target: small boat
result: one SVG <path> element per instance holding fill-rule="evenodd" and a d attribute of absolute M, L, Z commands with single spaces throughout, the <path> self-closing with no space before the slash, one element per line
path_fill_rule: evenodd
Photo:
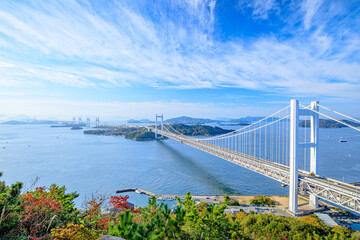
<path fill-rule="evenodd" d="M 347 142 L 349 140 L 345 139 L 340 139 L 339 142 Z"/>

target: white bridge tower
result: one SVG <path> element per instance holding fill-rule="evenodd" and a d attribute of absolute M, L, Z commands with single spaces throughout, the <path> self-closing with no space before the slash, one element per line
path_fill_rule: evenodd
<path fill-rule="evenodd" d="M 319 110 L 319 102 L 315 101 L 311 102 L 311 109 L 299 109 L 299 104 L 298 100 L 291 100 L 290 121 L 290 150 L 289 148 L 290 156 L 289 155 L 290 163 L 290 168 L 289 191 L 289 210 L 295 214 L 297 213 L 298 209 L 298 148 L 310 148 L 310 173 L 317 175 L 318 164 L 317 157 L 318 159 L 319 116 L 318 112 Z M 310 142 L 299 142 L 299 116 L 310 116 L 310 136 L 311 134 Z M 314 194 L 310 192 L 310 204 L 314 207 L 318 207 L 318 197 Z M 306 120 L 304 124 L 307 124 Z"/>
<path fill-rule="evenodd" d="M 155 139 L 158 139 L 158 131 L 157 133 L 158 125 L 158 119 L 162 120 L 161 121 L 161 129 L 163 132 L 163 114 L 161 115 L 156 114 L 155 125 Z"/>

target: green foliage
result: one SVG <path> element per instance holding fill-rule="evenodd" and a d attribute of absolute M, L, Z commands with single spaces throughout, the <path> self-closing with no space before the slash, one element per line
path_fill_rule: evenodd
<path fill-rule="evenodd" d="M 276 203 L 268 197 L 264 196 L 255 196 L 253 200 L 252 198 L 250 201 L 250 204 L 259 205 L 273 205 Z"/>
<path fill-rule="evenodd" d="M 240 204 L 237 200 L 232 198 L 228 196 L 228 195 L 227 193 L 224 197 L 226 200 L 229 206 L 240 206 Z"/>
<path fill-rule="evenodd" d="M 136 130 L 135 130 L 124 135 L 126 139 L 127 138 L 132 139 L 138 141 L 144 141 L 148 140 L 155 139 L 155 133 L 153 132 L 148 131 L 146 128 L 140 128 Z"/>
<path fill-rule="evenodd" d="M 155 133 L 148 130 L 147 128 L 143 127 L 125 127 L 121 128 L 115 128 L 104 130 L 85 130 L 84 133 L 85 134 L 103 135 L 110 136 L 122 136 L 126 138 L 131 139 L 138 141 L 143 141 L 155 139 Z"/>
<path fill-rule="evenodd" d="M 8 238 L 10 239 L 11 234 L 15 234 L 16 228 L 18 226 L 20 217 L 19 214 L 21 210 L 20 201 L 20 193 L 23 185 L 20 181 L 10 186 L 6 186 L 4 181 L 0 181 L 0 239 L 4 239 Z M 2 172 L 0 172 L 0 177 L 2 176 Z"/>
<path fill-rule="evenodd" d="M 128 210 L 124 212 L 119 213 L 118 224 L 115 225 L 112 221 L 109 225 L 109 227 L 108 234 L 111 235 L 121 237 L 127 239 L 143 239 L 139 232 L 141 232 L 139 226 L 140 225 L 133 221 L 133 215 L 132 215 L 130 210 Z"/>
<path fill-rule="evenodd" d="M 227 205 L 228 197 L 225 197 L 224 203 L 215 204 L 208 204 L 201 202 L 197 204 L 188 191 L 184 201 L 178 200 L 178 206 L 172 214 L 164 204 L 157 204 L 155 198 L 149 199 L 149 205 L 145 207 L 140 215 L 132 214 L 137 217 L 136 224 L 131 217 L 132 213 L 129 212 L 118 220 L 122 223 L 112 227 L 112 229 L 119 229 L 108 233 L 117 236 L 129 239 L 346 239 L 350 238 L 357 239 L 359 232 L 350 232 L 347 228 L 341 227 L 332 228 L 325 225 L 315 217 L 311 216 L 300 218 L 291 218 L 279 216 L 275 216 L 271 214 L 246 214 L 242 212 L 235 214 L 223 214 Z"/>

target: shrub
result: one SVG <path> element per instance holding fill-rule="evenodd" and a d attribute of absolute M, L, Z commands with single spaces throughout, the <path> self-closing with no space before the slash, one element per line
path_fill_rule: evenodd
<path fill-rule="evenodd" d="M 312 215 L 310 216 L 306 216 L 298 218 L 300 219 L 300 220 L 310 224 L 316 226 L 322 227 L 326 225 L 320 220 L 320 219 L 315 216 L 317 215 Z"/>
<path fill-rule="evenodd" d="M 99 239 L 99 231 L 95 230 L 91 230 L 86 227 L 82 224 L 80 224 L 68 223 L 66 226 L 62 227 L 58 227 L 51 230 L 51 236 L 53 239 L 60 240 L 94 240 Z"/>
<path fill-rule="evenodd" d="M 105 214 L 101 212 L 101 208 L 105 201 L 105 197 L 103 196 L 92 196 L 91 200 L 87 202 L 85 207 L 88 209 L 81 215 L 82 221 L 82 222 L 86 228 L 99 230 L 105 232 L 108 230 L 109 223 L 113 221 L 115 220 L 113 219 L 111 214 Z"/>
<path fill-rule="evenodd" d="M 54 225 L 54 220 L 57 216 L 57 212 L 61 211 L 61 207 L 60 203 L 53 198 L 48 196 L 44 190 L 45 189 L 41 187 L 36 189 L 36 191 L 32 193 L 30 192 L 25 193 L 21 198 L 21 206 L 24 210 L 19 214 L 21 215 L 20 222 L 20 226 L 21 230 L 28 234 L 33 238 L 46 237 L 50 228 Z"/>
<path fill-rule="evenodd" d="M 273 205 L 276 203 L 268 197 L 264 196 L 255 196 L 254 199 L 250 200 L 250 204 L 259 205 Z"/>

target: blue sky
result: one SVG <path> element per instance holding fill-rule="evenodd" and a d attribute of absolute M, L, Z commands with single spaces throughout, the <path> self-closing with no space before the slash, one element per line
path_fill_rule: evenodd
<path fill-rule="evenodd" d="M 69 119 L 73 116 L 97 116 L 109 120 L 135 118 L 153 118 L 155 113 L 164 113 L 166 117 L 186 115 L 197 117 L 237 117 L 269 114 L 283 107 L 294 97 L 305 103 L 317 99 L 323 104 L 358 117 L 360 108 L 360 1 L 345 1 L 307 0 L 299 1 L 249 0 L 186 0 L 70 1 L 14 1 L 0 0 L 0 113 L 3 118 L 22 114 L 39 118 Z"/>

